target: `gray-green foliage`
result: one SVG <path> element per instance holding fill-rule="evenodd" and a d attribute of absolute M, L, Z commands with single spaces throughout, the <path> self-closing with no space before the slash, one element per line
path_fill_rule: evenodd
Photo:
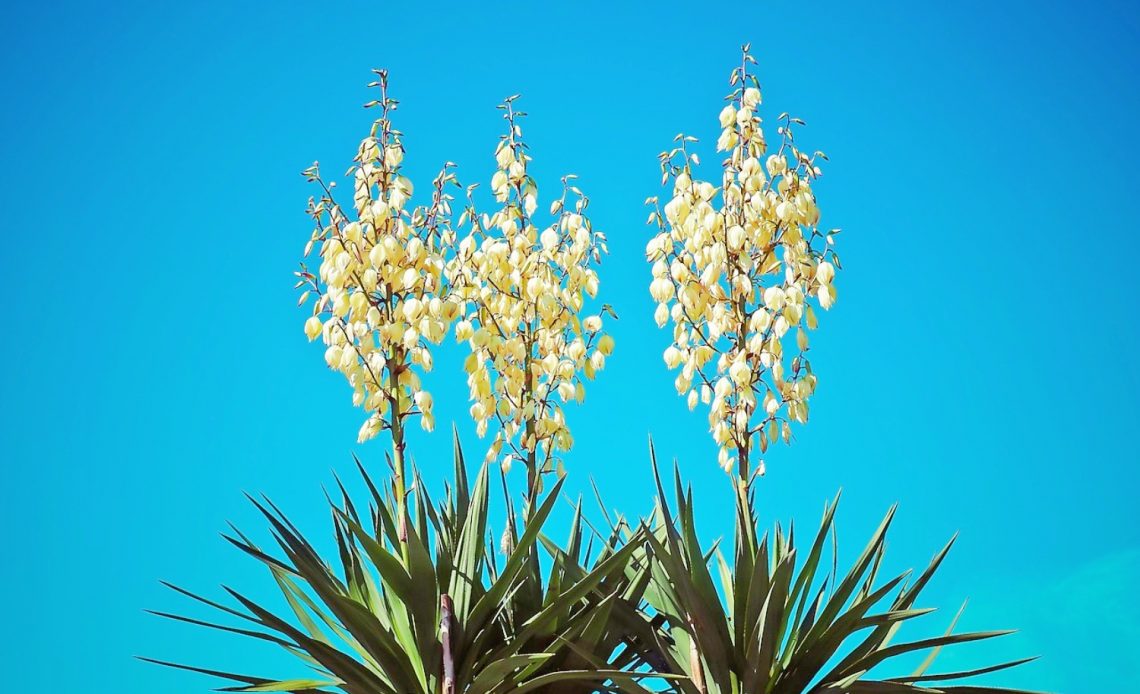
<path fill-rule="evenodd" d="M 819 529 L 805 556 L 798 551 L 793 533 L 784 534 L 778 525 L 771 539 L 766 535 L 758 538 L 752 502 L 746 490 L 738 496 L 733 562 L 729 563 L 718 546 L 706 550 L 697 539 L 692 493 L 675 477 L 675 509 L 671 509 L 654 462 L 658 493 L 654 515 L 646 535 L 652 580 L 644 594 L 653 613 L 664 618 L 665 639 L 659 640 L 667 670 L 688 675 L 669 684 L 677 691 L 692 694 L 912 693 L 981 694 L 1017 691 L 986 686 L 943 684 L 1025 663 L 1025 659 L 962 672 L 928 673 L 931 663 L 942 647 L 1001 636 L 1005 631 L 970 632 L 896 643 L 895 638 L 903 623 L 933 611 L 916 606 L 918 597 L 950 550 L 948 543 L 914 581 L 909 572 L 880 581 L 886 534 L 895 512 L 892 507 L 854 564 L 841 576 L 833 559 L 831 571 L 820 571 L 838 500 L 827 506 Z M 929 654 L 920 667 L 909 675 L 879 679 L 870 676 L 873 668 L 915 652 Z"/>
<path fill-rule="evenodd" d="M 164 613 L 167 617 L 259 639 L 285 648 L 317 672 L 311 680 L 276 679 L 162 662 L 169 665 L 223 677 L 239 684 L 226 691 L 321 692 L 339 690 L 353 694 L 392 694 L 458 692 L 472 694 L 541 691 L 643 690 L 635 684 L 644 665 L 638 652 L 627 644 L 622 622 L 637 618 L 642 585 L 632 584 L 625 567 L 638 542 L 619 547 L 615 536 L 595 551 L 583 546 L 583 522 L 577 514 L 567 546 L 562 548 L 541 533 L 562 488 L 560 479 L 541 503 L 523 515 L 520 533 L 510 510 L 510 551 L 499 564 L 488 538 L 489 474 L 485 465 L 470 488 L 457 441 L 454 483 L 443 502 L 435 505 L 417 479 L 405 558 L 399 540 L 393 500 L 381 494 L 361 467 L 372 494 L 367 515 L 360 515 L 341 485 L 341 503 L 331 502 L 338 554 L 336 567 L 322 558 L 300 531 L 272 503 L 253 500 L 270 524 L 282 557 L 262 549 L 240 531 L 228 540 L 268 568 L 291 609 L 288 614 L 276 614 L 234 590 L 227 589 L 238 605 L 235 609 L 178 588 L 174 589 L 256 628 L 243 628 Z M 549 551 L 545 577 L 539 557 L 540 546 Z M 454 679 L 445 683 L 445 649 Z M 446 633 L 441 627 L 445 612 L 449 612 Z"/>
<path fill-rule="evenodd" d="M 806 555 L 799 552 L 792 532 L 759 536 L 750 492 L 740 489 L 731 563 L 717 545 L 706 549 L 697 538 L 693 494 L 676 476 L 672 508 L 653 460 L 657 494 L 654 515 L 634 528 L 619 517 L 601 532 L 589 524 L 576 504 L 569 537 L 561 545 L 542 532 L 563 488 L 561 478 L 543 500 L 517 517 L 503 487 L 508 530 L 500 560 L 489 537 L 490 476 L 485 465 L 470 488 L 457 441 L 454 480 L 441 503 L 433 502 L 417 475 L 405 545 L 401 545 L 394 501 L 380 492 L 361 466 L 371 496 L 366 514 L 360 514 L 342 485 L 340 502 L 330 501 L 338 557 L 328 562 L 272 503 L 253 501 L 268 521 L 280 554 L 264 551 L 240 531 L 228 540 L 267 567 L 290 609 L 281 615 L 230 589 L 236 608 L 174 589 L 252 627 L 215 623 L 163 612 L 168 617 L 280 645 L 314 670 L 313 679 L 277 679 L 164 663 L 226 678 L 238 684 L 225 691 L 344 692 L 351 694 L 464 694 L 631 692 L 646 694 L 652 688 L 688 694 L 905 694 L 1014 694 L 1018 691 L 953 682 L 1018 665 L 1022 660 L 958 672 L 928 673 L 935 656 L 946 646 L 1002 636 L 1003 631 L 961 633 L 901 642 L 895 638 L 903 623 L 931 612 L 916 601 L 948 553 L 949 543 L 913 581 L 908 573 L 880 580 L 886 535 L 895 511 L 891 509 L 855 563 L 841 575 L 834 557 L 835 502 L 829 505 Z M 883 678 L 870 674 L 917 653 L 927 657 L 910 675 Z M 823 568 L 828 535 L 832 536 L 831 568 Z"/>

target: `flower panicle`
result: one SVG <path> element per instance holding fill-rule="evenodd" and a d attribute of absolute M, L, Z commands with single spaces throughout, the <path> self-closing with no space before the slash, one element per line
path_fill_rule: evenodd
<path fill-rule="evenodd" d="M 412 209 L 409 204 L 415 186 L 401 171 L 405 152 L 401 133 L 392 126 L 391 115 L 398 103 L 388 95 L 387 71 L 375 71 L 379 79 L 370 85 L 381 90 L 380 98 L 364 105 L 381 110 L 361 144 L 347 175 L 353 183 L 352 207 L 347 210 L 334 200 L 335 182 L 325 182 L 316 163 L 303 174 L 322 190 L 307 206 L 315 227 L 303 253 L 307 257 L 316 249 L 320 262 L 318 272 L 310 272 L 302 262 L 299 287 L 304 287 L 301 304 L 312 298 L 313 312 L 304 325 L 309 340 L 321 338 L 326 347 L 325 360 L 329 367 L 343 374 L 353 389 L 353 402 L 369 414 L 358 435 L 362 443 L 382 431 L 399 429 L 407 417 L 418 416 L 424 430 L 434 428 L 432 395 L 423 388 L 420 374 L 432 369 L 431 345 L 440 343 L 460 311 L 444 279 L 444 251 L 455 238 L 450 219 L 453 196 L 448 187 L 458 185 L 450 163 L 435 177 L 430 204 Z"/>
<path fill-rule="evenodd" d="M 335 183 L 326 183 L 316 163 L 303 174 L 322 191 L 307 206 L 315 227 L 304 252 L 307 258 L 315 249 L 321 262 L 315 273 L 302 264 L 298 273 L 301 305 L 311 301 L 313 312 L 304 325 L 309 340 L 323 340 L 327 365 L 343 374 L 353 389 L 353 401 L 369 413 L 359 435 L 362 442 L 390 429 L 401 457 L 403 420 L 418 415 L 425 430 L 434 428 L 433 399 L 421 384 L 421 373 L 432 370 L 432 348 L 450 332 L 470 349 L 465 364 L 472 413 L 480 437 L 496 429 L 487 457 L 508 469 L 515 460 L 527 464 L 533 494 L 541 489 L 541 474 L 561 469 L 559 454 L 573 445 L 563 405 L 585 400 L 586 383 L 602 370 L 615 342 L 602 326 L 605 316 L 617 318 L 607 305 L 588 312 L 600 288 L 597 268 L 607 251 L 605 234 L 595 229 L 587 211 L 589 200 L 571 175 L 563 176 L 561 194 L 549 204 L 549 221 L 539 226 L 538 187 L 528 168 L 532 160 L 523 137 L 515 95 L 500 105 L 509 126 L 495 149 L 496 168 L 490 184 L 495 209 L 481 214 L 475 203 L 475 185 L 467 186 L 463 203 L 457 203 L 453 188 L 462 188 L 449 161 L 432 183 L 430 203 L 412 209 L 413 184 L 402 172 L 404 145 L 390 118 L 397 105 L 387 94 L 387 72 L 377 71 L 380 97 L 365 106 L 381 110 L 347 174 L 353 182 L 352 208 L 341 207 L 334 198 Z M 463 208 L 455 224 L 451 219 L 457 205 Z"/>
<path fill-rule="evenodd" d="M 796 146 L 792 127 L 804 123 L 783 113 L 777 119 L 778 147 L 770 153 L 758 111 L 762 98 L 759 81 L 749 69 L 756 62 L 746 47 L 730 78 L 731 92 L 718 116 L 720 132 L 715 148 L 724 154 L 719 182 L 697 179 L 698 155 L 690 150 L 697 138 L 678 134 L 674 148 L 659 155 L 663 181 L 670 193 L 663 207 L 655 196 L 646 201 L 653 208 L 647 221 L 658 230 L 647 245 L 646 254 L 653 271 L 649 291 L 657 304 L 655 319 L 660 328 L 672 324 L 672 340 L 663 355 L 668 368 L 680 370 L 674 385 L 693 410 L 699 402 L 708 406 L 710 431 L 719 449 L 719 464 L 745 481 L 763 472 L 763 460 L 754 459 L 776 441 L 791 442 L 791 423 L 806 423 L 817 380 L 811 365 L 809 332 L 817 327 L 816 306 L 827 311 L 836 299 L 834 280 L 840 261 L 833 247 L 836 230 L 822 231 L 813 184 L 821 174 L 822 153 L 807 154 Z"/>
<path fill-rule="evenodd" d="M 465 365 L 471 401 L 470 412 L 482 437 L 494 423 L 497 431 L 488 450 L 488 460 L 499 458 L 504 469 L 522 461 L 530 472 L 532 492 L 537 491 L 541 473 L 560 469 L 559 452 L 569 450 L 573 442 L 562 405 L 585 400 L 586 382 L 602 370 L 615 342 L 602 328 L 605 309 L 583 318 L 587 303 L 597 297 L 599 282 L 596 268 L 607 251 L 605 234 L 596 230 L 586 212 L 589 201 L 575 183 L 575 176 L 563 176 L 561 195 L 549 204 L 550 222 L 540 227 L 538 188 L 528 169 L 532 160 L 522 136 L 521 113 L 514 108 L 517 97 L 510 97 L 500 107 L 509 126 L 495 150 L 496 169 L 489 184 L 497 207 L 491 213 L 479 213 L 470 187 L 467 208 L 458 222 L 469 231 L 458 245 L 445 273 L 461 305 L 461 319 L 455 324 L 455 337 L 471 349 Z"/>

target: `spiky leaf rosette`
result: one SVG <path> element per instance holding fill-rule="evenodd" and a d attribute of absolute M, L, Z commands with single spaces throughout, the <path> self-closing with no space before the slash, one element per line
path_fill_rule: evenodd
<path fill-rule="evenodd" d="M 853 565 L 841 576 L 834 561 L 832 571 L 820 571 L 828 536 L 833 533 L 836 501 L 826 506 L 822 523 L 805 556 L 797 550 L 794 533 L 784 534 L 778 525 L 773 536 L 757 538 L 754 516 L 748 504 L 738 507 L 734 563 L 730 565 L 719 548 L 705 549 L 697 539 L 692 493 L 675 477 L 675 510 L 670 507 L 654 461 L 658 492 L 655 514 L 646 534 L 652 558 L 652 579 L 644 594 L 652 610 L 663 621 L 667 637 L 657 640 L 664 671 L 687 674 L 687 679 L 672 681 L 672 690 L 689 694 L 734 694 L 873 693 L 1014 694 L 1015 690 L 953 683 L 958 680 L 1012 667 L 1032 659 L 1005 662 L 968 671 L 933 673 L 927 671 L 942 647 L 1003 636 L 1007 631 L 953 633 L 954 623 L 944 635 L 896 644 L 895 637 L 903 623 L 934 611 L 916 607 L 917 600 L 951 548 L 948 543 L 914 581 L 907 572 L 884 581 L 879 580 L 886 535 L 894 514 L 893 506 Z M 912 674 L 880 679 L 868 675 L 884 663 L 889 669 L 902 656 L 926 653 L 926 658 Z"/>
<path fill-rule="evenodd" d="M 279 615 L 239 592 L 226 588 L 239 605 L 233 608 L 172 586 L 175 590 L 254 627 L 240 627 L 166 613 L 159 615 L 280 645 L 315 670 L 313 679 L 275 679 L 156 661 L 168 665 L 219 676 L 238 683 L 226 691 L 343 692 L 350 694 L 487 694 L 534 691 L 646 691 L 636 683 L 645 667 L 637 652 L 620 647 L 623 632 L 612 628 L 611 612 L 633 616 L 644 584 L 632 584 L 625 569 L 638 541 L 619 547 L 613 542 L 596 552 L 582 546 L 582 520 L 577 516 L 568 545 L 562 548 L 541 534 L 563 486 L 560 479 L 517 529 L 511 525 L 509 546 L 501 563 L 488 543 L 489 475 L 485 465 L 470 488 L 459 446 L 455 446 L 455 479 L 442 503 L 433 503 L 417 475 L 405 557 L 400 550 L 394 500 L 382 493 L 360 466 L 372 496 L 366 514 L 360 514 L 339 482 L 341 501 L 331 503 L 338 557 L 328 562 L 278 508 L 267 501 L 252 501 L 270 523 L 281 557 L 264 550 L 239 531 L 227 539 L 268 568 L 291 610 Z M 549 548 L 550 572 L 545 582 L 530 561 L 540 545 Z"/>

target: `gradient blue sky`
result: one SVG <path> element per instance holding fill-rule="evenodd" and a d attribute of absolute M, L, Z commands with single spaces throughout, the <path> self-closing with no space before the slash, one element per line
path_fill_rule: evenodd
<path fill-rule="evenodd" d="M 412 176 L 422 188 L 445 159 L 456 161 L 463 181 L 490 179 L 502 97 L 521 91 L 540 184 L 552 191 L 561 172 L 578 173 L 613 249 L 602 271 L 602 297 L 618 309 L 617 350 L 584 407 L 569 412 L 578 445 L 568 460 L 573 494 L 591 477 L 629 514 L 649 507 L 646 436 L 692 480 L 703 508 L 702 528 L 710 538 L 729 530 L 729 496 L 701 415 L 688 413 L 659 356 L 667 340 L 651 320 L 643 200 L 658 191 L 656 156 L 679 130 L 697 135 L 710 155 L 718 110 L 741 42 L 754 42 L 769 120 L 787 109 L 809 122 L 801 140 L 833 157 L 818 188 L 826 225 L 842 227 L 840 297 L 814 341 L 820 384 L 811 422 L 792 447 L 771 453 L 761 495 L 766 515 L 814 526 L 825 499 L 844 487 L 840 539 L 853 554 L 892 501 L 902 502 L 889 554 L 896 569 L 920 565 L 957 529 L 961 539 L 926 602 L 943 608 L 929 628 L 941 629 L 964 597 L 972 598 L 963 625 L 1023 629 L 999 645 L 948 657 L 947 664 L 976 664 L 986 656 L 1042 654 L 1043 660 L 991 681 L 1073 693 L 1117 691 L 1140 640 L 1140 526 L 1136 515 L 1137 294 L 1138 12 L 1130 3 L 971 3 L 657 4 L 635 9 L 607 3 L 531 4 L 511 10 L 401 4 L 190 3 L 8 4 L 3 10 L 0 200 L 6 294 L 0 389 L 0 453 L 7 500 L 0 507 L 5 671 L 37 691 L 204 691 L 217 682 L 137 663 L 136 653 L 272 674 L 283 659 L 254 645 L 147 617 L 141 609 L 185 606 L 157 584 L 163 578 L 216 595 L 219 581 L 268 596 L 268 578 L 217 537 L 227 520 L 261 530 L 240 491 L 265 491 L 316 535 L 328 529 L 320 490 L 335 470 L 351 477 L 351 451 L 378 466 L 384 444 L 355 445 L 361 415 L 351 407 L 348 389 L 304 339 L 290 276 L 309 230 L 301 169 L 318 158 L 329 173 L 345 169 L 371 118 L 361 109 L 371 66 L 390 67 Z M 457 350 L 447 349 L 430 378 L 442 432 L 413 438 L 414 454 L 433 480 L 446 470 L 452 419 L 473 457 L 481 448 L 468 421 Z"/>

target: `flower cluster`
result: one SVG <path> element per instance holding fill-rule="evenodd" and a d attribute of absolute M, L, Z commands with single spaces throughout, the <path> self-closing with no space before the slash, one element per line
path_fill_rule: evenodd
<path fill-rule="evenodd" d="M 757 109 L 762 99 L 758 81 L 747 70 L 755 61 L 744 46 L 742 65 L 734 70 L 729 83 L 735 88 L 721 114 L 717 152 L 726 152 L 719 183 L 695 179 L 699 158 L 687 150 L 695 138 L 679 135 L 676 148 L 660 156 L 664 183 L 671 182 L 671 197 L 662 209 L 655 197 L 647 201 L 655 207 L 649 220 L 659 231 L 647 245 L 647 259 L 652 265 L 651 295 L 658 304 L 655 317 L 660 327 L 673 323 L 673 341 L 663 354 L 669 369 L 681 369 L 674 384 L 693 409 L 699 401 L 708 405 L 710 430 L 720 449 L 720 465 L 745 480 L 763 472 L 763 461 L 750 464 L 749 457 L 757 445 L 761 453 L 778 440 L 790 441 L 790 422 L 806 423 L 816 379 L 808 359 L 808 331 L 817 327 L 812 302 L 826 310 L 835 302 L 834 274 L 840 263 L 832 247 L 836 231 L 819 230 L 820 213 L 811 184 L 821 173 L 816 161 L 827 159 L 822 153 L 807 154 L 796 147 L 791 126 L 803 122 L 783 114 L 778 119 L 779 149 L 769 154 Z"/>
<path fill-rule="evenodd" d="M 587 299 L 597 296 L 598 276 L 594 267 L 606 251 L 605 235 L 595 230 L 585 212 L 589 202 L 568 176 L 564 178 L 562 195 L 549 206 L 555 221 L 540 230 L 534 218 L 538 205 L 538 189 L 528 170 L 530 159 L 522 137 L 513 96 L 500 106 L 510 127 L 496 149 L 497 168 L 490 185 L 499 207 L 492 214 L 478 213 L 468 188 L 468 206 L 457 226 L 469 225 L 469 233 L 459 244 L 445 274 L 456 299 L 462 302 L 462 318 L 455 325 L 456 340 L 468 343 L 471 352 L 465 364 L 472 403 L 470 411 L 481 437 L 493 420 L 499 426 L 488 453 L 488 460 L 501 456 L 504 469 L 517 460 L 527 464 L 530 494 L 538 490 L 542 474 L 560 465 L 556 452 L 569 450 L 573 442 L 561 404 L 585 398 L 585 379 L 592 379 L 613 349 L 613 338 L 603 333 L 602 311 L 581 319 Z"/>
<path fill-rule="evenodd" d="M 458 185 L 449 163 L 434 181 L 431 204 L 410 210 L 411 182 L 400 173 L 404 147 L 388 116 L 397 103 L 387 96 L 387 73 L 378 70 L 381 98 L 366 105 L 382 110 L 348 172 L 355 184 L 351 214 L 333 200 L 334 183 L 324 183 L 316 164 L 304 173 L 324 191 L 307 208 L 316 225 L 304 255 L 319 247 L 321 266 L 316 274 L 301 265 L 297 287 L 305 289 L 299 303 L 315 298 L 313 314 L 304 325 L 309 339 L 324 338 L 326 363 L 345 376 L 354 390 L 353 402 L 370 413 L 360 432 L 361 442 L 391 430 L 397 501 L 404 496 L 404 420 L 417 414 L 425 430 L 434 428 L 431 395 L 421 386 L 420 373 L 432 369 L 431 345 L 440 343 L 455 322 L 455 338 L 471 347 L 465 365 L 472 401 L 471 414 L 482 437 L 493 420 L 498 426 L 487 460 L 500 458 L 504 470 L 517 460 L 527 464 L 529 495 L 541 490 L 541 475 L 561 465 L 557 453 L 568 450 L 573 442 L 562 405 L 585 400 L 585 381 L 594 378 L 613 349 L 613 339 L 603 331 L 603 314 L 614 314 L 605 304 L 594 315 L 584 316 L 586 305 L 599 291 L 596 266 L 607 251 L 605 235 L 595 230 L 586 214 L 588 200 L 566 175 L 561 196 L 549 206 L 553 222 L 540 229 L 534 220 L 539 190 L 527 170 L 529 162 L 512 96 L 501 106 L 510 129 L 496 148 L 497 169 L 490 184 L 498 207 L 492 214 L 478 213 L 473 198 L 474 185 L 467 189 L 467 206 L 454 227 L 468 229 L 461 243 L 451 223 L 453 197 L 445 189 Z"/>
<path fill-rule="evenodd" d="M 305 323 L 305 331 L 311 341 L 321 336 L 326 346 L 325 359 L 329 367 L 342 373 L 353 388 L 353 402 L 370 413 L 358 436 L 362 442 L 389 428 L 395 440 L 402 444 L 401 428 L 408 417 L 419 415 L 424 429 L 433 429 L 432 396 L 422 387 L 417 368 L 430 372 L 433 360 L 428 344 L 441 342 L 460 309 L 449 297 L 444 276 L 444 250 L 454 238 L 449 222 L 451 196 L 444 187 L 455 180 L 448 164 L 435 180 L 431 205 L 410 210 L 408 204 L 414 185 L 400 173 L 404 152 L 400 133 L 393 129 L 389 117 L 397 102 L 387 96 L 387 74 L 377 70 L 379 80 L 369 85 L 381 89 L 381 98 L 367 105 L 382 110 L 360 147 L 349 172 L 354 182 L 352 215 L 333 200 L 334 183 L 325 184 L 315 163 L 304 174 L 323 189 L 321 197 L 309 200 L 308 211 L 316 225 L 304 255 L 318 247 L 321 261 L 317 275 L 301 264 L 298 287 L 305 287 L 300 304 L 315 295 L 313 314 Z"/>

